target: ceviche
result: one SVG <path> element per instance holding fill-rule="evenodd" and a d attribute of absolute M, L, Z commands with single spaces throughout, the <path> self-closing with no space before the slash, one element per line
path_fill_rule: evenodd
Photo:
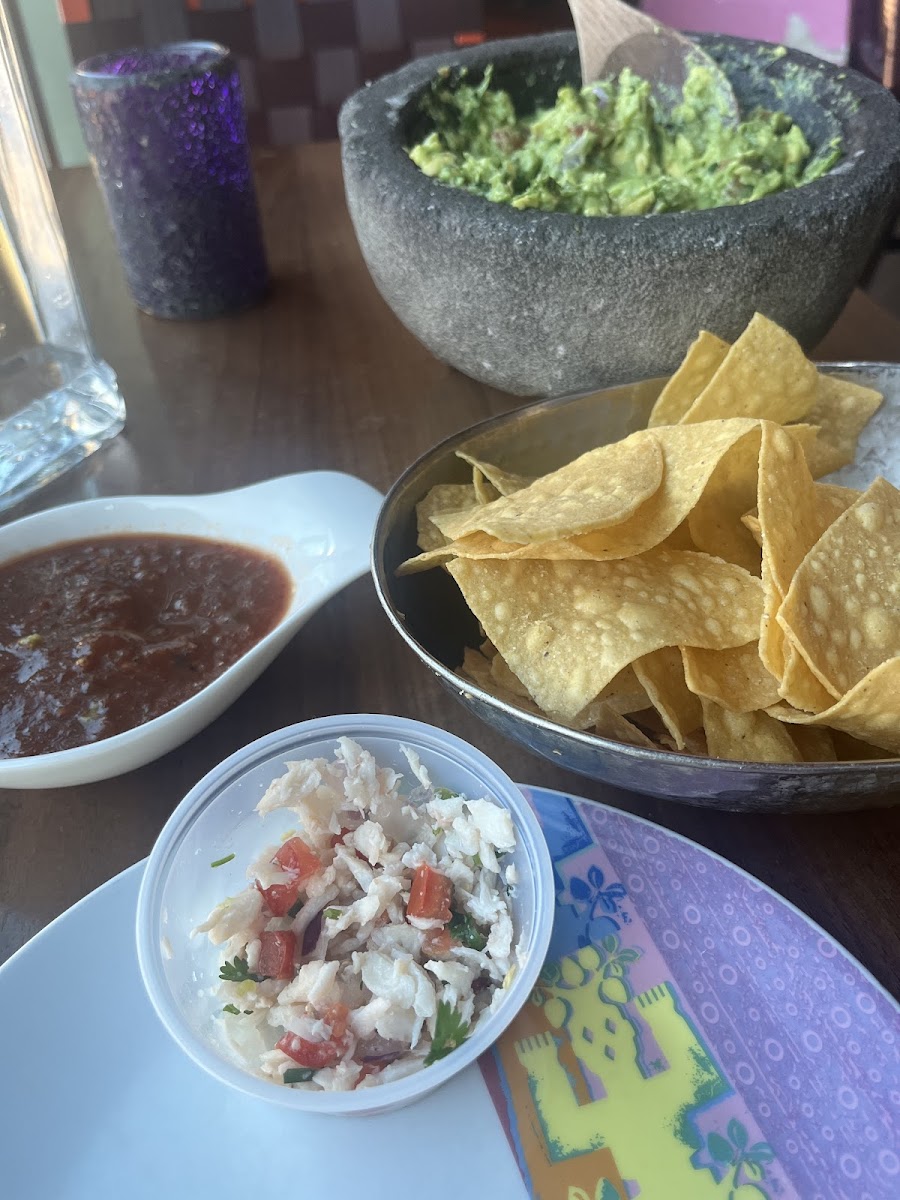
<path fill-rule="evenodd" d="M 311 1090 L 352 1090 L 402 1078 L 446 1056 L 464 1042 L 481 1016 L 501 1003 L 517 964 L 509 899 L 517 883 L 515 864 L 504 859 L 516 846 L 510 812 L 488 797 L 468 798 L 435 785 L 414 750 L 404 748 L 410 778 L 377 763 L 373 755 L 348 738 L 339 738 L 332 761 L 321 758 L 286 763 L 287 772 L 272 783 L 256 807 L 261 816 L 283 808 L 296 815 L 296 827 L 248 864 L 248 887 L 222 901 L 196 930 L 224 949 L 217 996 L 226 1041 L 243 1066 L 280 1084 Z"/>

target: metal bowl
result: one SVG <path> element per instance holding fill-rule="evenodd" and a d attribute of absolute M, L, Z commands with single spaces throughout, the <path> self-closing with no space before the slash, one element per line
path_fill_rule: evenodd
<path fill-rule="evenodd" d="M 398 578 L 397 565 L 417 552 L 415 506 L 435 484 L 471 482 L 470 467 L 454 454 L 460 449 L 516 472 L 535 475 L 550 472 L 592 447 L 615 441 L 646 425 L 649 412 L 666 379 L 658 378 L 586 395 L 539 402 L 476 425 L 443 441 L 407 469 L 387 495 L 376 524 L 372 566 L 377 594 L 395 628 L 453 695 L 484 721 L 531 750 L 578 773 L 624 789 L 702 806 L 751 811 L 842 811 L 886 805 L 900 798 L 900 759 L 792 765 L 729 761 L 634 747 L 566 727 L 502 701 L 456 673 L 466 647 L 480 644 L 478 625 L 449 574 L 440 569 Z M 864 486 L 880 473 L 900 487 L 900 364 L 857 363 L 823 365 L 822 370 L 880 390 L 886 400 L 861 437 L 856 463 L 829 479 L 852 486 Z"/>

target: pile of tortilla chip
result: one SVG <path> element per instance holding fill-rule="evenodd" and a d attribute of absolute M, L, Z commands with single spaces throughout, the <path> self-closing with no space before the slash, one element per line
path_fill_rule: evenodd
<path fill-rule="evenodd" d="M 900 491 L 879 478 L 864 493 L 814 480 L 852 462 L 860 432 L 882 400 L 877 392 L 818 372 L 787 333 L 758 313 L 732 346 L 703 331 L 657 400 L 646 429 L 594 449 L 549 475 L 532 480 L 462 454 L 473 468 L 473 484 L 436 486 L 418 506 L 419 554 L 401 566 L 403 574 L 441 565 L 449 571 L 484 631 L 484 645 L 467 650 L 460 672 L 500 699 L 565 725 L 633 745 L 746 761 L 787 762 L 853 760 L 900 752 Z"/>

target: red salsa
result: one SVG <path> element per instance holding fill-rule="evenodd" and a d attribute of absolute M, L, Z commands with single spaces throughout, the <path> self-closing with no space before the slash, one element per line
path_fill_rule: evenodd
<path fill-rule="evenodd" d="M 57 545 L 0 565 L 0 759 L 58 751 L 101 740 L 157 717 L 200 691 L 275 627 L 285 612 L 293 590 L 289 574 L 277 559 L 241 546 L 197 538 L 150 534 L 106 537 Z"/>

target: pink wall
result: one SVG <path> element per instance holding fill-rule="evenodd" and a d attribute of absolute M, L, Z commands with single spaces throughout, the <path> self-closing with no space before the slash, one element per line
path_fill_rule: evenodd
<path fill-rule="evenodd" d="M 726 33 L 784 43 L 834 61 L 846 61 L 850 0 L 642 0 L 641 9 L 675 28 Z"/>

